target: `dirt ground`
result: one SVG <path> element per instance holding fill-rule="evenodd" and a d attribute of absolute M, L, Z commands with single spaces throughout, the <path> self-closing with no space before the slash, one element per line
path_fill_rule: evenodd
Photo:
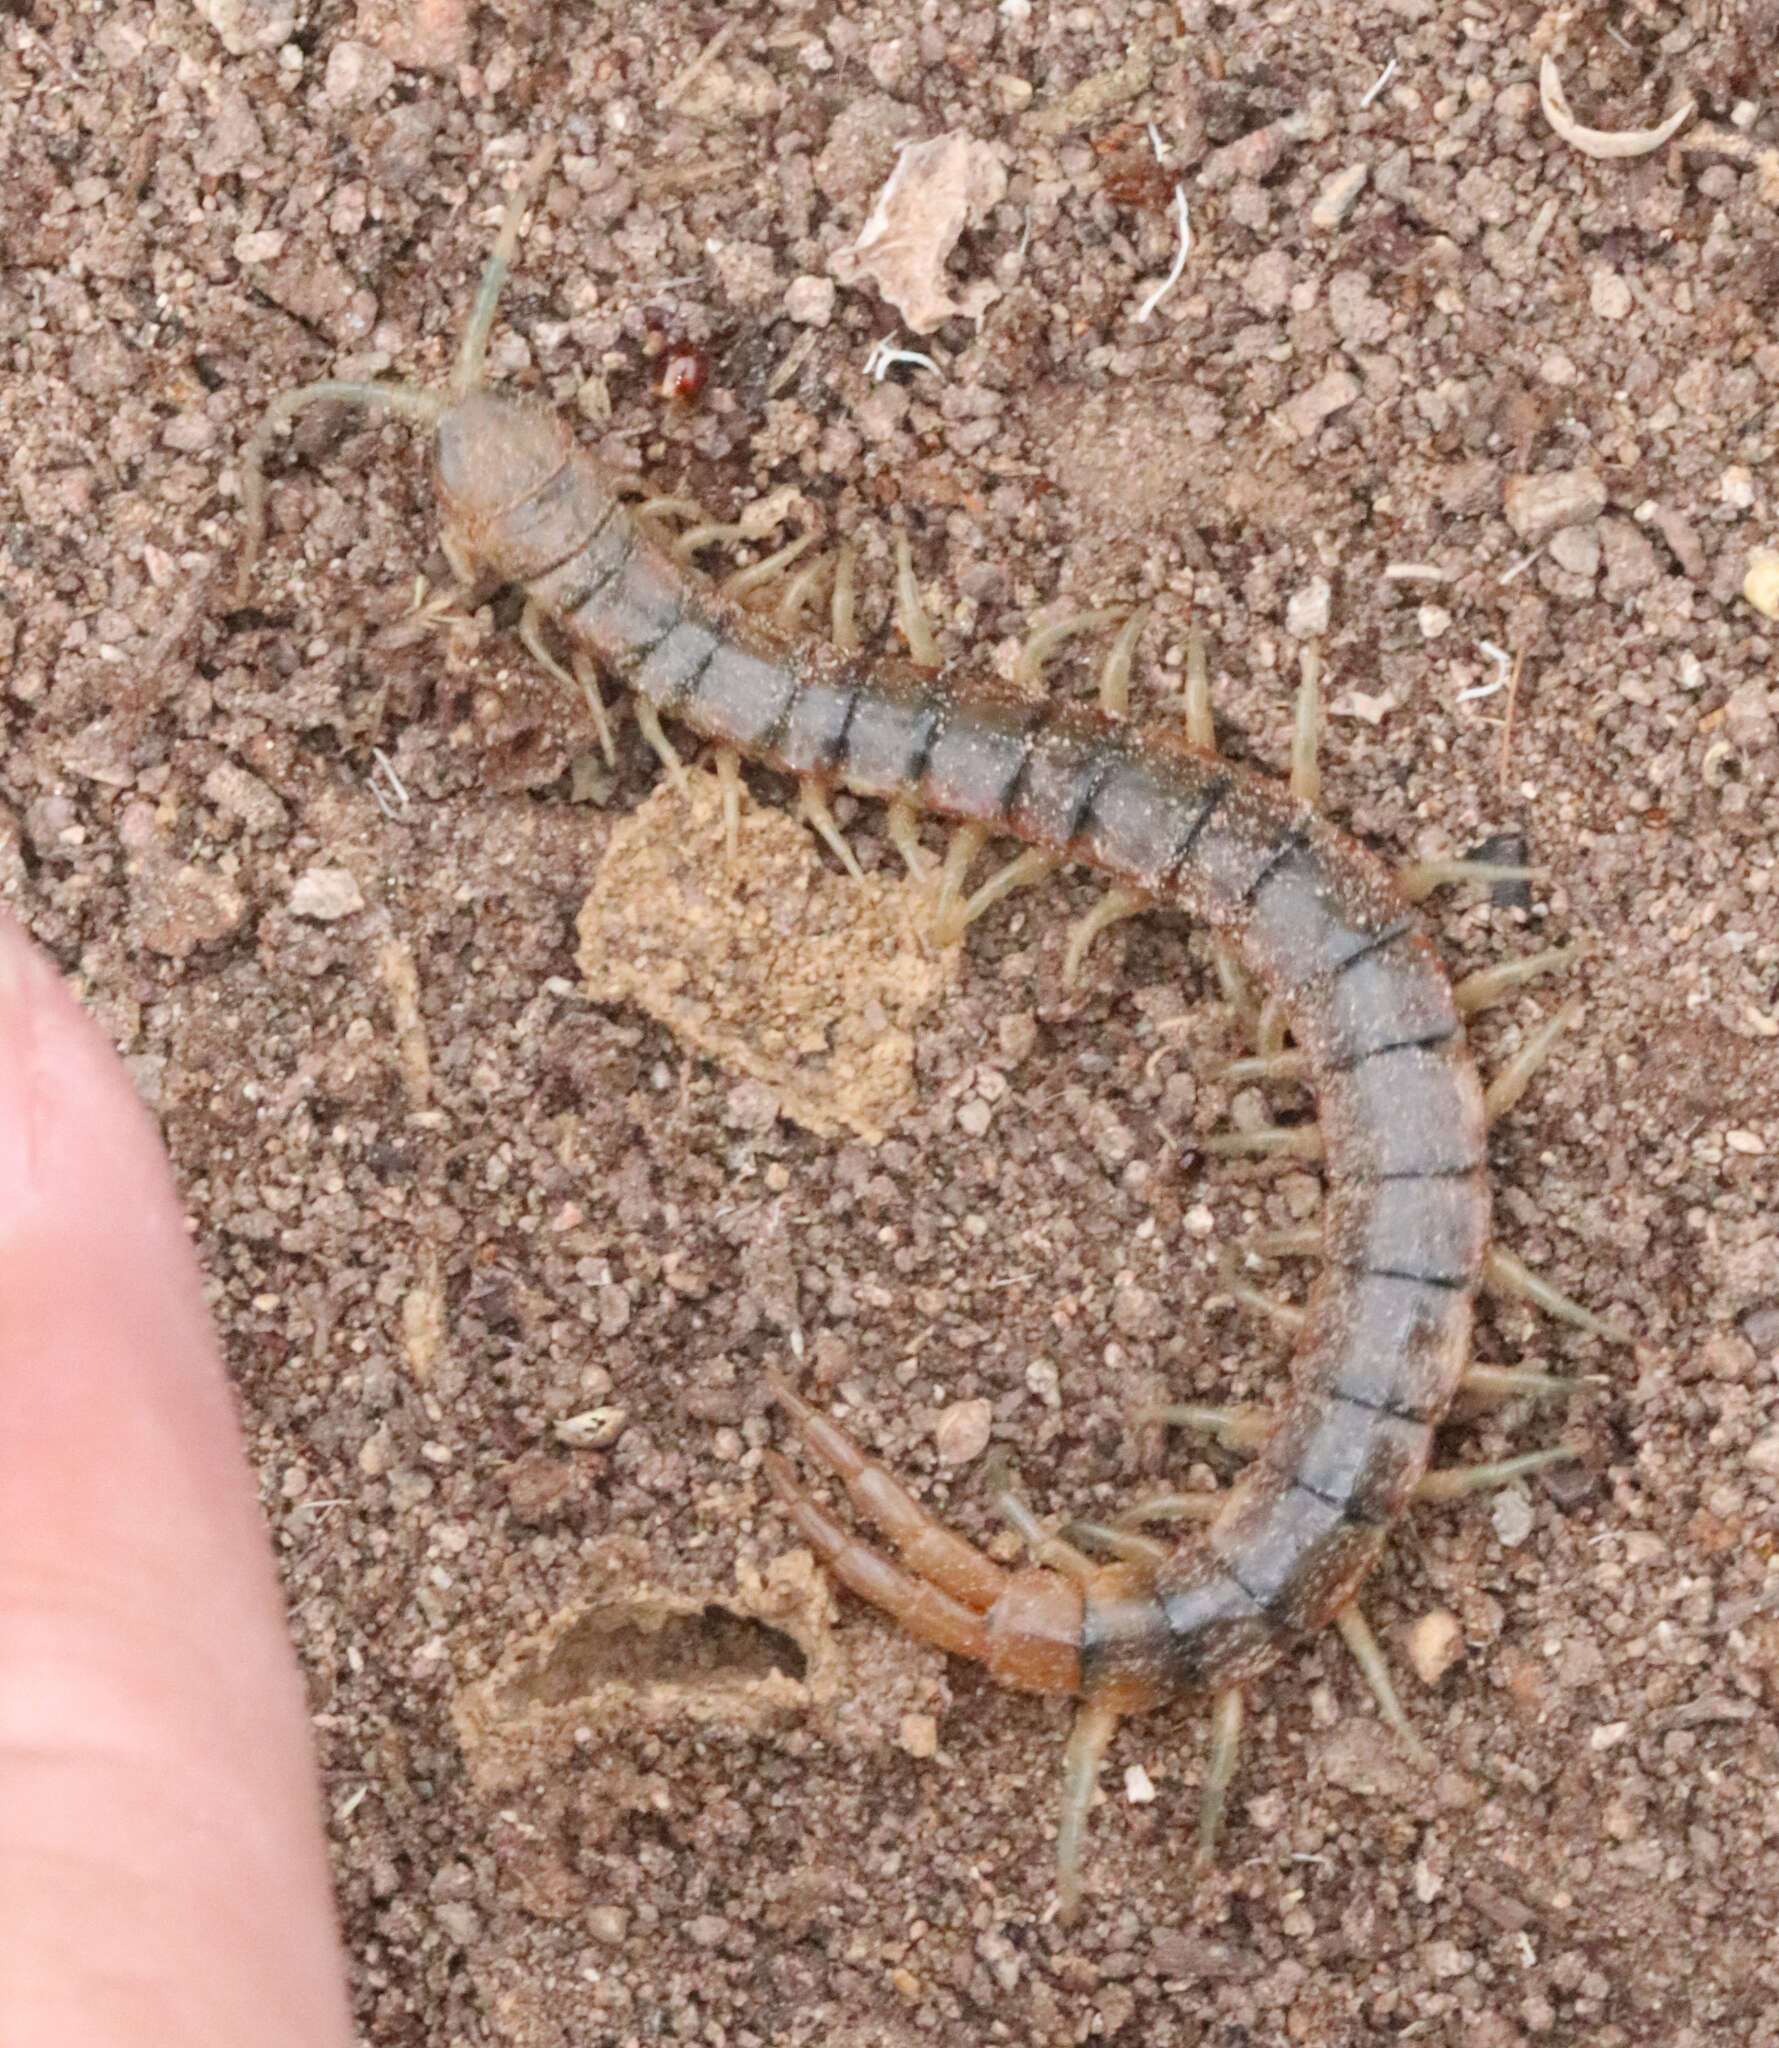
<path fill-rule="evenodd" d="M 160 1116 L 211 1281 L 307 1675 L 363 2039 L 373 2044 L 1448 2043 L 1779 2042 L 1779 1042 L 1779 630 L 1740 595 L 1750 549 L 1779 540 L 1779 19 L 1771 0 L 1535 8 L 1430 0 L 702 6 L 447 0 L 13 0 L 1 13 L 0 893 L 59 959 Z M 320 407 L 274 455 L 269 543 L 248 597 L 234 600 L 241 447 L 271 393 L 325 375 L 441 381 L 514 170 L 545 134 L 563 147 L 503 304 L 495 370 L 550 397 L 611 460 L 724 515 L 787 485 L 860 549 L 864 625 L 881 634 L 902 527 L 947 651 L 1005 669 L 1035 615 L 1149 599 L 1135 712 L 1177 710 L 1188 626 L 1206 633 L 1229 751 L 1282 763 L 1301 635 L 1321 631 L 1331 696 L 1324 808 L 1379 849 L 1420 857 L 1518 837 L 1547 872 L 1522 904 L 1442 897 L 1435 921 L 1456 972 L 1580 936 L 1593 956 L 1486 1014 L 1476 1036 L 1488 1072 L 1573 988 L 1586 1014 L 1493 1141 L 1501 1241 L 1635 1340 L 1617 1348 L 1511 1304 L 1484 1307 L 1478 1356 L 1601 1377 L 1557 1411 L 1501 1410 L 1447 1432 L 1453 1460 L 1569 1440 L 1579 1463 L 1408 1521 L 1368 1596 L 1437 1769 L 1408 1769 L 1332 1637 L 1258 1683 L 1219 1868 L 1187 1878 L 1207 1731 L 1201 1703 L 1126 1724 L 1092 1818 L 1082 1919 L 1053 1920 L 1054 1813 L 1066 1705 L 1010 1695 L 824 1588 L 767 1488 L 765 1369 L 782 1367 L 959 1526 L 1008 1555 L 981 1486 L 983 1437 L 1009 1447 L 1041 1512 L 1102 1515 L 1167 1473 L 1228 1480 L 1234 1463 L 1129 1419 L 1158 1394 L 1265 1399 L 1289 1340 L 1219 1292 L 1226 1248 L 1317 1212 L 1302 1165 L 1207 1158 L 1202 1139 L 1263 1109 L 1217 1076 L 1238 1045 L 1199 935 L 1165 914 L 1118 926 L 1065 988 L 1064 931 L 1095 891 L 1063 877 L 992 912 L 909 1015 L 906 1087 L 879 1145 L 790 1123 L 771 1081 L 700 1056 L 663 1007 L 583 992 L 574 925 L 606 851 L 660 775 L 632 722 L 608 771 L 585 712 L 519 649 L 510 601 L 453 630 L 410 619 L 417 576 L 445 585 L 423 455 L 407 426 Z M 994 148 L 1006 190 L 950 259 L 993 303 L 916 339 L 868 285 L 831 282 L 905 141 L 956 130 Z M 1630 129 L 1696 101 L 1680 139 L 1639 158 L 1590 160 L 1550 131 L 1535 82 L 1553 52 L 1579 120 Z M 897 879 L 880 813 L 840 806 L 872 878 Z M 1450 1615 L 1455 1656 L 1431 1684 L 1403 1656 Z M 697 354 L 710 378 L 692 400 L 660 396 L 663 365 Z M 1178 248 L 1177 181 L 1194 239 L 1178 285 L 1139 320 Z M 880 336 L 933 359 L 868 374 Z M 1047 686 L 1090 693 L 1091 650 Z"/>

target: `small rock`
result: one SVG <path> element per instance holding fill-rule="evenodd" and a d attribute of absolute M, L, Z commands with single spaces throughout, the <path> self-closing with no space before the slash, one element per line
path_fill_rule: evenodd
<path fill-rule="evenodd" d="M 1200 183 L 1211 190 L 1220 190 L 1239 182 L 1260 182 L 1276 170 L 1282 158 L 1288 135 L 1283 123 L 1275 122 L 1253 131 L 1234 142 L 1211 152 L 1205 161 L 1200 174 Z"/>
<path fill-rule="evenodd" d="M 1331 231 L 1343 223 L 1364 187 L 1369 175 L 1369 166 L 1362 162 L 1344 167 L 1326 182 L 1310 209 L 1309 220 L 1312 227 L 1323 232 Z"/>
<path fill-rule="evenodd" d="M 1286 629 L 1294 638 L 1309 639 L 1326 633 L 1330 622 L 1331 586 L 1325 578 L 1314 577 L 1292 595 L 1287 604 Z"/>
<path fill-rule="evenodd" d="M 1756 487 L 1752 473 L 1745 464 L 1731 464 L 1722 472 L 1719 485 L 1719 494 L 1722 502 L 1733 510 L 1748 510 L 1753 507 L 1756 497 Z"/>
<path fill-rule="evenodd" d="M 801 324 L 816 327 L 826 327 L 832 319 L 837 299 L 837 287 L 830 277 L 805 274 L 793 279 L 784 293 L 783 304 L 786 316 Z"/>
<path fill-rule="evenodd" d="M 1744 1456 L 1744 1462 L 1750 1469 L 1770 1478 L 1779 1479 L 1779 1428 L 1763 1434 L 1750 1445 Z"/>
<path fill-rule="evenodd" d="M 1242 291 L 1249 304 L 1264 315 L 1271 316 L 1280 313 L 1288 302 L 1293 282 L 1293 270 L 1289 255 L 1282 249 L 1273 246 L 1256 256 L 1243 277 Z"/>
<path fill-rule="evenodd" d="M 149 854 L 132 880 L 130 899 L 132 929 L 138 942 L 148 951 L 182 961 L 195 950 L 225 938 L 239 926 L 246 914 L 246 899 L 225 878 L 211 870 L 193 865 L 178 866 Z"/>
<path fill-rule="evenodd" d="M 242 56 L 279 49 L 291 39 L 295 19 L 295 0 L 197 0 L 197 11 L 217 35 L 230 55 Z"/>
<path fill-rule="evenodd" d="M 730 1932 L 729 1923 L 721 1915 L 706 1914 L 696 1916 L 686 1923 L 685 1932 L 695 1946 L 706 1948 L 716 1948 L 725 1940 Z"/>
<path fill-rule="evenodd" d="M 971 1461 L 985 1450 L 989 1442 L 993 1411 L 989 1400 L 977 1398 L 952 1403 L 941 1412 L 934 1425 L 935 1444 L 942 1464 L 955 1465 Z"/>
<path fill-rule="evenodd" d="M 1604 518 L 1597 523 L 1605 571 L 1602 594 L 1610 601 L 1641 591 L 1657 581 L 1660 571 L 1654 548 L 1636 526 L 1622 519 Z"/>
<path fill-rule="evenodd" d="M 1590 306 L 1595 315 L 1606 320 L 1621 321 L 1631 312 L 1634 302 L 1629 286 L 1621 275 L 1609 269 L 1601 268 L 1595 270 L 1590 281 Z"/>
<path fill-rule="evenodd" d="M 1416 1674 L 1426 1686 L 1434 1686 L 1465 1654 L 1462 1626 L 1456 1616 L 1447 1609 L 1435 1609 L 1421 1617 L 1408 1631 L 1405 1646 L 1407 1657 Z"/>
<path fill-rule="evenodd" d="M 625 1908 L 609 1905 L 598 1905 L 590 1908 L 586 1916 L 588 1931 L 595 1940 L 606 1946 L 615 1947 L 623 1944 L 628 1934 L 629 1915 Z"/>
<path fill-rule="evenodd" d="M 1286 425 L 1301 439 L 1309 439 L 1328 418 L 1350 405 L 1359 397 L 1362 388 L 1358 379 L 1349 372 L 1337 369 L 1329 372 L 1313 385 L 1295 395 L 1281 410 Z"/>
<path fill-rule="evenodd" d="M 908 1755 L 918 1760 L 929 1760 L 937 1754 L 937 1722 L 932 1714 L 915 1712 L 902 1716 L 898 1725 L 898 1743 Z"/>
<path fill-rule="evenodd" d="M 1132 1764 L 1126 1768 L 1124 1775 L 1125 1794 L 1128 1804 L 1139 1805 L 1153 1803 L 1157 1796 L 1155 1785 L 1146 1770 L 1139 1764 Z"/>
<path fill-rule="evenodd" d="M 468 1948 L 478 1940 L 481 1930 L 480 1917 L 472 1906 L 462 1901 L 445 1901 L 433 1908 L 438 1922 L 460 1947 Z"/>
<path fill-rule="evenodd" d="M 1742 596 L 1761 616 L 1779 620 L 1779 550 L 1762 547 L 1750 551 L 1746 575 L 1742 587 Z"/>
<path fill-rule="evenodd" d="M 1707 563 L 1703 547 L 1695 529 L 1681 514 L 1669 507 L 1657 506 L 1651 515 L 1652 521 L 1674 555 L 1683 573 L 1694 581 L 1702 581 L 1707 571 Z"/>
<path fill-rule="evenodd" d="M 246 769 L 231 761 L 222 761 L 209 772 L 202 787 L 205 797 L 218 811 L 244 827 L 248 832 L 268 837 L 285 832 L 289 823 L 285 804 L 266 783 Z"/>
<path fill-rule="evenodd" d="M 470 10 L 466 0 L 359 0 L 356 27 L 360 37 L 375 43 L 384 55 L 402 68 L 452 74 L 471 54 Z"/>
<path fill-rule="evenodd" d="M 287 238 L 281 230 L 264 229 L 240 234 L 234 239 L 233 252 L 237 261 L 247 265 L 275 261 L 283 252 Z"/>
<path fill-rule="evenodd" d="M 347 868 L 314 867 L 306 871 L 293 886 L 287 903 L 292 915 L 320 922 L 334 922 L 362 911 L 365 907 L 363 895 L 356 876 Z"/>
<path fill-rule="evenodd" d="M 1509 477 L 1504 488 L 1504 512 L 1509 525 L 1520 539 L 1535 546 L 1560 529 L 1592 521 L 1606 508 L 1607 496 L 1603 480 L 1591 470 L 1570 470 Z"/>
<path fill-rule="evenodd" d="M 336 107 L 370 107 L 389 87 L 395 78 L 395 66 L 388 57 L 364 44 L 350 39 L 343 39 L 333 45 L 326 67 L 323 84 L 324 96 Z"/>
<path fill-rule="evenodd" d="M 1436 604 L 1428 603 L 1417 608 L 1417 622 L 1423 640 L 1430 641 L 1440 638 L 1449 630 L 1453 622 L 1453 616 L 1447 608 Z"/>
<path fill-rule="evenodd" d="M 1772 743 L 1776 735 L 1776 719 L 1767 686 L 1758 677 L 1740 685 L 1731 694 L 1725 706 L 1724 728 L 1726 736 L 1735 747 L 1746 753 L 1758 752 Z"/>
<path fill-rule="evenodd" d="M 1529 1496 L 1522 1487 L 1514 1486 L 1504 1489 L 1495 1496 L 1491 1511 L 1491 1517 L 1497 1538 L 1506 1549 L 1516 1547 L 1530 1535 L 1534 1526 L 1534 1516 Z"/>
<path fill-rule="evenodd" d="M 1598 574 L 1602 551 L 1601 542 L 1596 525 L 1590 524 L 1565 528 L 1553 535 L 1549 549 L 1550 557 L 1561 569 L 1591 581 Z"/>

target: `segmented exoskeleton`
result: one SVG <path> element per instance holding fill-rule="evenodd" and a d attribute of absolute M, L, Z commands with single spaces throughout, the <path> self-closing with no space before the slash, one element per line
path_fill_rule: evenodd
<path fill-rule="evenodd" d="M 1463 1013 L 1567 955 L 1549 953 L 1451 985 L 1410 901 L 1464 865 L 1400 877 L 1314 811 L 1314 679 L 1306 680 L 1297 757 L 1288 787 L 1217 757 L 1201 693 L 1183 733 L 965 680 L 952 669 L 857 652 L 849 643 L 850 572 L 836 574 L 836 645 L 791 637 L 689 567 L 660 524 L 666 501 L 638 508 L 562 419 L 533 403 L 479 388 L 496 298 L 516 241 L 523 191 L 508 211 L 447 392 L 327 381 L 277 399 L 246 455 L 247 574 L 261 529 L 263 460 L 277 424 L 321 397 L 384 405 L 431 424 L 445 549 L 466 585 L 492 578 L 525 591 L 527 642 L 561 675 L 536 630 L 547 617 L 567 642 L 605 732 L 591 664 L 633 692 L 639 720 L 677 769 L 659 719 L 799 778 L 814 818 L 849 861 L 823 800 L 834 786 L 890 801 L 896 842 L 918 863 L 912 806 L 961 823 L 941 884 L 940 913 L 953 932 L 1002 892 L 1069 859 L 1106 873 L 1117 885 L 1089 929 L 1158 902 L 1201 918 L 1269 1002 L 1257 1073 L 1301 1075 L 1315 1092 L 1317 1123 L 1232 1145 L 1319 1155 L 1328 1183 L 1320 1231 L 1272 1243 L 1275 1253 L 1319 1251 L 1324 1265 L 1300 1314 L 1292 1393 L 1273 1428 L 1243 1410 L 1177 1412 L 1233 1441 L 1262 1440 L 1254 1464 L 1227 1494 L 1154 1503 L 1149 1514 L 1208 1515 L 1208 1529 L 1170 1548 L 1127 1527 L 1089 1532 L 1120 1554 L 1104 1565 L 1041 1529 L 1009 1490 L 1002 1505 L 1034 1545 L 1035 1565 L 1010 1572 L 945 1528 L 780 1381 L 774 1387 L 812 1449 L 903 1554 L 899 1565 L 855 1539 L 768 1453 L 768 1471 L 795 1525 L 842 1581 L 925 1636 L 1023 1689 L 1080 1695 L 1059 1847 L 1063 1903 L 1073 1900 L 1095 1770 L 1119 1716 L 1189 1689 L 1213 1695 L 1215 1739 L 1200 1820 L 1201 1854 L 1213 1844 L 1239 1735 L 1243 1690 L 1300 1632 L 1338 1623 L 1392 1723 L 1413 1742 L 1354 1597 L 1410 1501 L 1495 1481 L 1561 1451 L 1454 1474 L 1428 1473 L 1434 1431 L 1463 1383 L 1549 1392 L 1568 1384 L 1529 1374 L 1466 1372 L 1474 1301 L 1481 1286 L 1523 1293 L 1590 1329 L 1601 1327 L 1491 1246 L 1485 1125 L 1515 1097 L 1571 1011 L 1541 1032 L 1485 1096 L 1466 1045 Z M 965 903 L 968 863 L 991 833 L 1029 850 Z M 905 576 L 903 625 L 917 653 L 931 642 Z M 1111 666 L 1118 684 L 1135 636 L 1127 626 Z"/>

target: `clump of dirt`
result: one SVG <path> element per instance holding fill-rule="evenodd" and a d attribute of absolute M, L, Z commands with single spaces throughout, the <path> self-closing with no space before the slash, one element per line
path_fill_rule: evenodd
<path fill-rule="evenodd" d="M 850 1130 L 873 1144 L 915 1104 L 914 1031 L 955 976 L 956 948 L 943 954 L 931 944 L 932 896 L 910 881 L 849 877 L 823 865 L 808 831 L 778 809 L 743 803 L 735 847 L 729 846 L 718 777 L 696 771 L 663 785 L 612 833 L 578 921 L 578 962 L 594 1001 L 635 1003 L 694 1051 L 766 1086 L 778 1111 L 821 1136 Z"/>

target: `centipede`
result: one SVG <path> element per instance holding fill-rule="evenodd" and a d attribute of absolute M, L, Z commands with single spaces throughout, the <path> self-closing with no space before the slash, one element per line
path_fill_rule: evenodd
<path fill-rule="evenodd" d="M 264 536 L 266 464 L 280 426 L 321 400 L 383 409 L 430 429 L 442 549 L 463 589 L 510 585 L 524 596 L 519 635 L 551 675 L 583 692 L 608 755 L 613 741 L 602 681 L 621 684 L 640 728 L 673 773 L 683 766 L 664 719 L 712 749 L 732 816 L 743 758 L 795 779 L 806 818 L 854 873 L 857 862 L 829 806 L 835 790 L 886 803 L 888 838 L 934 893 L 936 936 L 950 944 L 998 900 L 1073 863 L 1111 884 L 1069 937 L 1071 973 L 1099 931 L 1160 905 L 1206 926 L 1220 977 L 1256 1048 L 1230 1075 L 1302 1083 L 1314 1098 L 1314 1121 L 1224 1134 L 1207 1148 L 1319 1160 L 1325 1184 L 1320 1221 L 1255 1248 L 1321 1262 L 1300 1308 L 1260 1295 L 1233 1269 L 1227 1284 L 1292 1324 L 1291 1388 L 1274 1409 L 1178 1407 L 1154 1415 L 1254 1454 L 1228 1488 L 1151 1496 L 1113 1523 L 1047 1528 L 1008 1477 L 994 1491 L 1031 1561 L 1008 1567 L 934 1517 L 908 1488 L 776 1373 L 769 1388 L 806 1449 L 887 1547 L 862 1539 L 769 1448 L 763 1467 L 790 1523 L 835 1580 L 917 1637 L 981 1666 L 1004 1687 L 1079 1701 L 1065 1753 L 1056 1863 L 1058 1911 L 1078 1908 L 1089 1810 L 1105 1753 L 1123 1717 L 1183 1698 L 1208 1701 L 1211 1731 L 1193 1868 L 1213 1862 L 1239 1752 L 1247 1689 L 1303 1639 L 1332 1624 L 1347 1644 L 1387 1723 L 1416 1761 L 1427 1761 L 1358 1599 L 1398 1523 L 1416 1501 L 1453 1499 L 1571 1454 L 1557 1445 L 1485 1465 L 1433 1467 L 1434 1435 L 1458 1397 L 1557 1396 L 1579 1382 L 1469 1358 L 1478 1294 L 1517 1295 L 1599 1337 L 1626 1340 L 1493 1241 L 1487 1138 L 1580 1011 L 1573 1000 L 1535 1031 L 1485 1088 L 1466 1039 L 1466 1019 L 1520 983 L 1569 964 L 1580 948 L 1558 946 L 1452 981 L 1417 908 L 1441 884 L 1520 877 L 1530 871 L 1457 860 L 1394 868 L 1318 813 L 1319 677 L 1306 659 L 1288 777 L 1277 781 L 1219 754 L 1203 658 L 1190 661 L 1182 720 L 1133 721 L 1124 704 L 1142 614 L 1127 615 L 1105 661 L 1097 705 L 1052 700 L 1029 686 L 1059 640 L 1105 617 L 1083 613 L 1031 635 L 1012 685 L 942 662 L 902 543 L 896 600 L 907 656 L 860 649 L 849 553 L 831 564 L 831 636 L 798 630 L 819 571 L 790 572 L 802 541 L 718 582 L 691 557 L 733 534 L 679 499 L 642 499 L 535 398 L 487 389 L 485 356 L 526 210 L 551 162 L 546 144 L 512 193 L 445 387 L 325 379 L 275 397 L 243 453 L 243 598 Z M 1023 849 L 973 891 L 968 877 L 992 839 Z M 938 872 L 916 829 L 923 812 L 952 828 Z M 775 576 L 788 586 L 770 613 L 757 595 Z"/>

